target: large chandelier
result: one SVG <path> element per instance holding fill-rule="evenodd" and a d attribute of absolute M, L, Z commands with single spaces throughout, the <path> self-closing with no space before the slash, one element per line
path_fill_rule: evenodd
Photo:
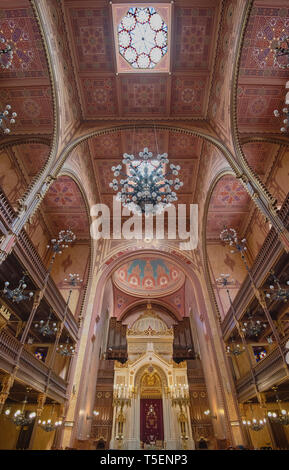
<path fill-rule="evenodd" d="M 13 289 L 9 289 L 10 282 L 8 281 L 5 282 L 3 292 L 6 297 L 13 302 L 19 303 L 24 300 L 30 300 L 33 296 L 33 292 L 29 292 L 28 295 L 25 292 L 27 285 L 25 281 L 26 277 L 26 273 L 24 273 L 22 277 L 19 281 L 19 286 Z"/>
<path fill-rule="evenodd" d="M 169 164 L 168 154 L 158 154 L 155 158 L 148 148 L 144 148 L 144 152 L 139 152 L 140 159 L 136 160 L 135 156 L 124 153 L 122 161 L 123 165 L 127 165 L 127 171 L 123 173 L 121 164 L 112 168 L 115 177 L 124 176 L 126 179 L 113 179 L 109 186 L 115 191 L 117 191 L 117 198 L 121 201 L 123 206 L 126 207 L 135 214 L 156 214 L 160 213 L 173 202 L 177 201 L 177 196 L 173 189 L 177 191 L 183 184 L 178 178 L 172 179 L 171 178 L 178 175 L 180 169 L 179 165 Z M 166 165 L 169 165 L 170 171 L 166 172 Z"/>

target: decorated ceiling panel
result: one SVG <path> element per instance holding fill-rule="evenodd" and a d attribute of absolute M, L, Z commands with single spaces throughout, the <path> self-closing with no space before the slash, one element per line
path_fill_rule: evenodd
<path fill-rule="evenodd" d="M 193 8 L 187 0 L 175 0 L 173 8 L 173 16 L 175 20 L 171 41 L 172 46 L 157 65 L 156 69 L 167 60 L 170 51 L 170 70 L 158 75 L 158 70 L 148 73 L 146 69 L 134 73 L 126 60 L 122 58 L 131 73 L 119 73 L 116 67 L 116 59 L 114 37 L 113 13 L 108 2 L 101 0 L 96 3 L 92 0 L 86 0 L 79 8 L 73 0 L 64 0 L 63 4 L 71 51 L 79 89 L 84 119 L 99 119 L 103 117 L 107 119 L 131 117 L 139 118 L 164 117 L 205 118 L 212 74 L 218 22 L 218 14 L 221 2 L 217 0 L 206 5 L 196 1 Z"/>
<path fill-rule="evenodd" d="M 0 36 L 5 38 L 6 44 L 10 45 L 13 51 L 13 58 L 11 66 L 7 69 L 1 69 L 0 84 L 1 88 L 0 95 L 0 103 L 2 109 L 7 104 L 11 104 L 13 112 L 16 112 L 18 116 L 13 127 L 14 133 L 32 132 L 37 133 L 51 133 L 53 128 L 53 108 L 48 69 L 43 43 L 38 24 L 29 0 L 22 0 L 15 2 L 3 2 L 0 6 Z M 3 54 L 2 59 L 5 63 L 6 58 Z"/>
<path fill-rule="evenodd" d="M 209 208 L 207 224 L 207 238 L 219 238 L 220 231 L 223 229 L 224 225 L 231 226 L 237 230 L 241 230 L 244 219 L 249 212 L 250 197 L 241 183 L 234 177 L 229 175 L 223 177 L 217 184 L 213 192 L 210 203 Z"/>
<path fill-rule="evenodd" d="M 243 151 L 247 161 L 252 168 L 264 181 L 264 177 L 266 173 L 273 163 L 277 152 L 279 148 L 279 145 L 266 142 L 250 142 L 243 145 Z"/>
<path fill-rule="evenodd" d="M 44 199 L 44 213 L 52 234 L 55 236 L 60 230 L 68 228 L 73 230 L 78 239 L 89 239 L 89 226 L 88 217 L 84 201 L 80 191 L 76 183 L 69 176 L 61 176 L 51 186 Z"/>
<path fill-rule="evenodd" d="M 206 69 L 210 68 L 210 59 L 214 46 L 212 39 L 214 35 L 214 23 L 216 12 L 216 8 L 212 7 L 207 7 L 197 6 L 192 8 L 177 6 L 175 9 L 176 36 L 175 49 L 175 57 L 174 70 L 181 70 Z"/>
<path fill-rule="evenodd" d="M 18 161 L 23 163 L 29 181 L 44 167 L 49 155 L 50 149 L 49 145 L 34 143 L 29 144 L 24 144 L 12 147 L 13 149 Z"/>
<path fill-rule="evenodd" d="M 179 289 L 184 283 L 185 277 L 182 271 L 175 265 L 161 258 L 148 257 L 137 258 L 123 265 L 114 272 L 113 276 L 113 280 L 116 286 L 121 290 L 129 294 L 139 297 L 145 296 L 154 297 L 167 295 Z"/>
<path fill-rule="evenodd" d="M 260 0 L 255 2 L 250 16 L 245 35 L 241 58 L 238 87 L 238 124 L 241 132 L 275 132 L 279 133 L 280 123 L 273 115 L 274 109 L 281 109 L 285 99 L 285 84 L 288 79 L 288 72 L 277 65 L 274 61 L 273 49 L 277 46 L 277 41 L 282 34 L 289 35 L 289 7 L 282 0 L 269 3 Z"/>

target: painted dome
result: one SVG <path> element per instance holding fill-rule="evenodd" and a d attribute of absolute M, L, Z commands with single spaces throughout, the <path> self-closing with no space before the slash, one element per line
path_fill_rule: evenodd
<path fill-rule="evenodd" d="M 119 289 L 132 295 L 139 296 L 156 297 L 166 295 L 175 291 L 183 285 L 185 277 L 182 271 L 175 265 L 161 258 L 153 257 L 140 257 L 132 260 L 124 264 L 116 270 L 113 276 L 113 280 Z"/>

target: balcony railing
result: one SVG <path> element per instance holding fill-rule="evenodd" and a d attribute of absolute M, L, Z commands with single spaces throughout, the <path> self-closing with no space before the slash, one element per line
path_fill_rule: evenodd
<path fill-rule="evenodd" d="M 44 392 L 47 382 L 49 374 L 49 369 L 46 364 L 37 359 L 27 350 L 23 349 L 20 358 L 19 367 L 16 371 L 15 377 L 40 392 Z M 8 373 L 12 372 L 16 363 L 17 355 L 21 347 L 20 342 L 8 332 L 3 329 L 0 332 L 0 368 Z M 51 398 L 60 402 L 65 401 L 67 390 L 67 383 L 53 372 L 51 372 L 47 394 Z"/>
<path fill-rule="evenodd" d="M 280 349 L 276 346 L 266 357 L 256 364 L 253 368 L 257 386 L 260 392 L 264 391 L 276 384 L 286 377 L 286 371 L 284 363 L 280 354 Z M 249 371 L 247 374 L 236 381 L 236 390 L 240 401 L 245 401 L 255 395 L 255 389 L 252 380 L 252 376 Z M 285 353 L 286 349 L 285 345 L 289 338 L 288 334 L 281 342 L 282 351 Z"/>
<path fill-rule="evenodd" d="M 14 252 L 17 257 L 22 263 L 35 283 L 37 284 L 40 289 L 43 287 L 47 272 L 46 268 L 43 263 L 37 251 L 25 231 L 21 231 L 15 247 Z M 65 307 L 66 303 L 53 280 L 49 277 L 44 297 L 52 308 L 59 320 L 63 321 Z M 69 308 L 66 317 L 65 327 L 75 342 L 78 337 L 78 332 L 79 326 Z"/>
<path fill-rule="evenodd" d="M 261 285 L 265 277 L 269 271 L 274 265 L 284 250 L 284 249 L 275 229 L 271 228 L 264 242 L 262 247 L 257 256 L 251 269 L 254 280 L 257 286 Z M 233 302 L 234 307 L 237 319 L 240 319 L 246 307 L 252 299 L 254 294 L 249 278 L 247 275 Z M 233 313 L 231 308 L 230 308 L 222 323 L 222 333 L 225 340 L 229 337 L 234 327 Z M 289 195 L 288 195 L 279 213 L 280 218 L 286 227 L 289 228 Z"/>

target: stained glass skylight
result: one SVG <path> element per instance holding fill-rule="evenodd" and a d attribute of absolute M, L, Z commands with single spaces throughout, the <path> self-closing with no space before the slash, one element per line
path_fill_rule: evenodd
<path fill-rule="evenodd" d="M 168 51 L 168 26 L 154 7 L 133 7 L 128 10 L 126 14 L 121 20 L 118 26 L 118 40 L 120 53 L 131 66 L 136 69 L 150 69 L 154 68 Z"/>

